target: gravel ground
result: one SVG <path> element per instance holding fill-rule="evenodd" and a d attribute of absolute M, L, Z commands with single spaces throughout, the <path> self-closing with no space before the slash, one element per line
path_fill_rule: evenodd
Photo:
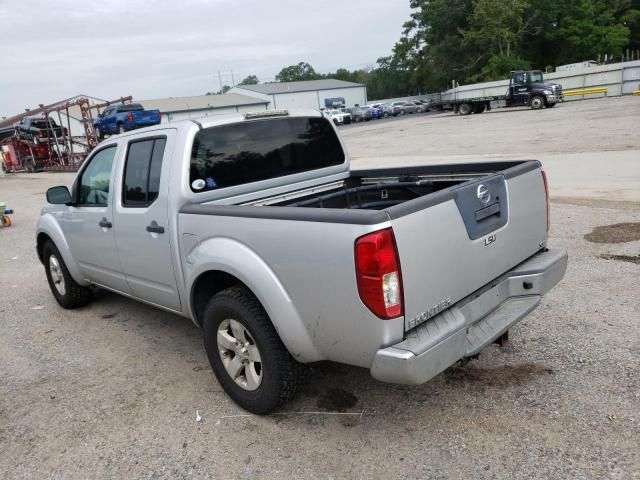
<path fill-rule="evenodd" d="M 54 301 L 34 252 L 34 228 L 46 187 L 71 182 L 69 174 L 33 174 L 0 178 L 0 199 L 18 210 L 12 227 L 0 231 L 0 478 L 477 478 L 618 478 L 640 478 L 639 440 L 640 436 L 640 310 L 639 265 L 611 258 L 640 255 L 640 241 L 635 233 L 640 222 L 640 202 L 612 200 L 604 202 L 589 196 L 558 197 L 552 206 L 551 244 L 567 248 L 571 259 L 565 279 L 545 297 L 540 307 L 512 330 L 508 347 L 491 347 L 475 361 L 449 369 L 423 386 L 409 387 L 377 383 L 366 370 L 333 364 L 318 364 L 303 392 L 280 413 L 262 418 L 246 414 L 225 396 L 208 366 L 199 331 L 187 320 L 105 292 L 89 307 L 74 311 L 61 310 Z M 426 143 L 420 131 L 440 127 L 434 122 L 465 119 L 426 116 L 393 121 L 385 131 L 368 125 L 344 128 L 345 140 L 352 154 L 363 159 L 371 154 L 365 139 L 384 145 L 410 145 L 417 152 Z M 601 162 L 611 161 L 608 155 L 640 149 L 637 139 L 622 134 L 602 151 L 597 139 L 589 146 L 590 122 L 572 132 L 580 138 L 583 152 L 601 151 Z M 497 112 L 476 118 L 472 135 L 485 150 L 503 119 Z M 572 115 L 593 115 L 593 104 L 601 105 L 603 125 L 620 101 L 571 103 Z M 523 153 L 552 155 L 560 152 L 552 147 L 515 139 L 504 150 L 520 149 Z M 517 122 L 526 122 L 540 114 L 561 112 L 568 104 L 550 111 L 502 113 Z M 471 142 L 465 134 L 451 131 L 445 142 Z M 616 177 L 631 183 L 638 170 L 616 171 Z M 615 191 L 608 179 L 601 179 L 598 191 Z M 413 135 L 399 139 L 402 128 L 412 129 Z M 493 142 L 494 149 L 503 151 L 501 144 Z"/>

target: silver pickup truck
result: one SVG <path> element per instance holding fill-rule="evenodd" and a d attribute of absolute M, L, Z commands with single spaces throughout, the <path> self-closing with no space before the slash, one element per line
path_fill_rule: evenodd
<path fill-rule="evenodd" d="M 433 165 L 353 171 L 334 125 L 318 111 L 266 111 L 160 125 L 110 137 L 99 145 L 82 166 L 70 190 L 63 186 L 50 189 L 37 228 L 37 253 L 44 266 L 51 291 L 62 308 L 85 306 L 98 286 L 192 319 L 203 330 L 206 352 L 218 380 L 230 397 L 245 409 L 259 414 L 270 412 L 292 397 L 299 388 L 305 364 L 325 360 L 365 367 L 380 381 L 413 384 L 425 382 L 456 362 L 476 355 L 538 306 L 542 296 L 563 278 L 568 258 L 564 250 L 547 248 L 549 212 L 546 178 L 538 161 Z"/>

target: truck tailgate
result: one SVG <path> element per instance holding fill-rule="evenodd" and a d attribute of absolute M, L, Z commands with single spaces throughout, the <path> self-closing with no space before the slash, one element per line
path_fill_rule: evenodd
<path fill-rule="evenodd" d="M 547 211 L 545 189 L 539 162 L 529 161 L 482 179 L 468 182 L 388 209 L 400 259 L 405 311 L 405 330 L 411 329 L 482 287 L 531 256 L 545 245 L 547 234 Z"/>

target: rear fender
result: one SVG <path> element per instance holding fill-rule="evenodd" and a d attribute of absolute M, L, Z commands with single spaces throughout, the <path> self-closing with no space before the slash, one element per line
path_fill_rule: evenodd
<path fill-rule="evenodd" d="M 321 359 L 312 339 L 285 288 L 268 265 L 257 253 L 238 241 L 222 237 L 218 237 L 202 241 L 191 252 L 185 252 L 189 260 L 185 265 L 185 282 L 192 289 L 199 276 L 208 271 L 222 271 L 239 279 L 258 299 L 265 310 L 284 344 L 293 357 L 302 362 L 316 361 Z M 189 311 L 192 318 L 196 318 L 192 295 L 189 295 Z"/>
<path fill-rule="evenodd" d="M 53 242 L 59 251 L 66 266 L 73 279 L 79 284 L 86 287 L 90 284 L 83 278 L 78 265 L 71 253 L 69 246 L 63 233 L 58 223 L 52 214 L 48 213 L 43 215 L 39 219 L 37 229 L 37 237 L 41 234 L 46 234 Z"/>

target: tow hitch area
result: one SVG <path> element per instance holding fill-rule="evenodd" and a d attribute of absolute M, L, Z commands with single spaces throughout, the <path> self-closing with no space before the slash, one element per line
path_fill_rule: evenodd
<path fill-rule="evenodd" d="M 507 329 L 507 331 L 497 338 L 496 339 L 493 343 L 498 345 L 501 347 L 505 347 L 508 345 L 509 341 L 509 332 Z"/>

